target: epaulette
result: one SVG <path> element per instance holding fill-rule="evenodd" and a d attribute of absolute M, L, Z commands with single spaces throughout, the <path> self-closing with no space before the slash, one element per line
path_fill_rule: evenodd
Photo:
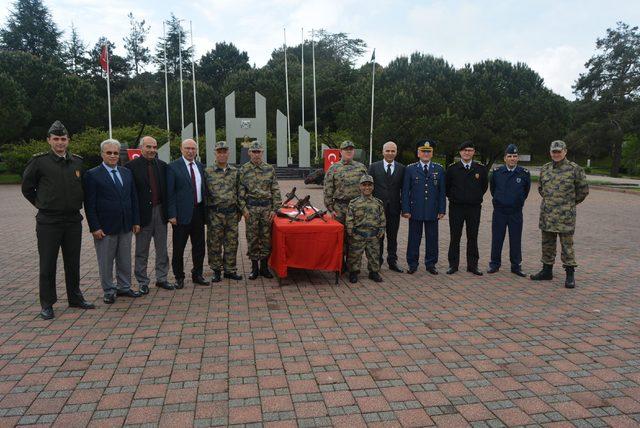
<path fill-rule="evenodd" d="M 523 167 L 520 168 L 522 168 L 524 172 L 529 173 L 530 173 L 528 169 Z"/>
<path fill-rule="evenodd" d="M 443 166 L 441 164 L 436 162 L 432 162 L 433 164 L 441 167 Z"/>
<path fill-rule="evenodd" d="M 407 167 L 417 165 L 418 163 L 419 162 L 416 162 L 412 163 L 408 165 L 407 166 Z"/>
<path fill-rule="evenodd" d="M 485 166 L 483 163 L 479 162 L 474 162 L 477 164 L 481 166 Z"/>
<path fill-rule="evenodd" d="M 459 162 L 454 162 L 450 164 L 446 167 L 449 168 L 453 166 L 457 163 Z"/>
<path fill-rule="evenodd" d="M 74 153 L 73 152 L 72 156 L 81 160 L 83 160 L 83 158 L 81 156 Z"/>
<path fill-rule="evenodd" d="M 41 153 L 37 153 L 32 156 L 33 158 L 40 157 L 47 155 L 50 152 L 39 152 Z"/>
<path fill-rule="evenodd" d="M 502 166 L 498 166 L 496 167 L 491 171 L 495 172 L 498 171 L 501 167 Z"/>

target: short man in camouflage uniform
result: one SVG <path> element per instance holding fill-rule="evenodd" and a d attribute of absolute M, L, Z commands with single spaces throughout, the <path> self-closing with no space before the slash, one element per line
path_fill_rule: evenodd
<path fill-rule="evenodd" d="M 531 280 L 551 280 L 553 276 L 552 272 L 556 254 L 556 242 L 558 236 L 561 244 L 561 259 L 566 272 L 565 288 L 575 288 L 574 270 L 577 265 L 573 245 L 573 237 L 575 229 L 576 213 L 576 205 L 582 202 L 587 196 L 589 191 L 584 170 L 575 163 L 566 159 L 567 150 L 565 142 L 558 140 L 551 142 L 550 151 L 552 160 L 541 168 L 538 190 L 542 198 L 540 213 L 539 226 L 542 232 L 542 259 L 543 267 L 541 271 L 531 276 Z"/>
<path fill-rule="evenodd" d="M 239 195 L 238 200 L 239 206 L 246 223 L 246 235 L 248 247 L 248 255 L 252 263 L 252 269 L 249 279 L 254 280 L 260 275 L 266 278 L 274 278 L 268 269 L 267 261 L 271 251 L 271 225 L 277 209 L 281 206 L 281 195 L 274 167 L 263 161 L 263 148 L 260 142 L 256 140 L 249 147 L 249 153 L 250 161 L 241 166 L 239 174 Z"/>
<path fill-rule="evenodd" d="M 372 196 L 374 186 L 373 177 L 369 175 L 363 175 L 359 181 L 361 196 L 355 198 L 348 205 L 346 217 L 346 232 L 350 242 L 349 252 L 347 256 L 350 282 L 357 283 L 363 251 L 366 253 L 368 264 L 369 278 L 376 282 L 382 282 L 383 280 L 379 273 L 380 269 L 380 248 L 379 241 L 383 238 L 386 227 L 386 218 L 382 201 Z"/>
<path fill-rule="evenodd" d="M 341 160 L 331 165 L 326 174 L 324 181 L 324 203 L 326 208 L 333 216 L 337 221 L 344 225 L 346 220 L 347 209 L 350 201 L 354 199 L 360 195 L 359 181 L 362 176 L 367 174 L 367 168 L 361 163 L 353 160 L 355 153 L 355 147 L 352 141 L 345 141 L 340 144 L 341 154 Z M 345 236 L 343 250 L 343 257 L 346 259 L 349 247 L 348 236 Z M 342 268 L 346 269 L 346 262 Z"/>
<path fill-rule="evenodd" d="M 229 146 L 225 141 L 220 141 L 215 144 L 216 159 L 215 164 L 206 168 L 204 172 L 206 187 L 206 199 L 208 224 L 207 231 L 207 243 L 209 264 L 214 273 L 211 283 L 221 281 L 221 271 L 224 270 L 224 278 L 236 280 L 241 280 L 243 276 L 237 275 L 236 259 L 238 244 L 238 224 L 239 220 L 238 195 L 238 169 L 228 164 Z"/>

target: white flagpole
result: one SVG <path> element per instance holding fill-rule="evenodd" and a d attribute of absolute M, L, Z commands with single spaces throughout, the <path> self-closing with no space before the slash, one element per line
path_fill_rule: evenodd
<path fill-rule="evenodd" d="M 178 20 L 178 35 L 179 41 L 178 45 L 179 57 L 179 74 L 180 88 L 181 122 L 181 131 L 184 130 L 184 112 L 183 89 L 183 75 L 182 70 L 181 37 L 181 33 L 182 29 L 181 27 L 180 20 Z"/>
<path fill-rule="evenodd" d="M 286 95 L 287 121 L 287 126 L 288 148 L 288 164 L 292 164 L 292 158 L 290 124 L 290 116 L 289 93 L 288 76 L 287 59 L 286 36 L 286 28 L 284 28 L 284 59 L 285 73 Z"/>
<path fill-rule="evenodd" d="M 312 62 L 313 84 L 314 108 L 314 121 L 315 151 L 315 155 L 316 161 L 318 158 L 318 141 L 317 118 L 316 93 L 316 85 L 315 62 L 315 45 L 314 32 L 312 29 Z"/>
<path fill-rule="evenodd" d="M 301 32 L 302 36 L 301 51 L 301 104 L 301 125 L 304 129 L 305 125 L 305 120 L 304 116 L 305 112 L 304 105 L 304 94 L 305 96 L 304 87 L 304 30 L 302 27 Z"/>
<path fill-rule="evenodd" d="M 165 88 L 166 114 L 167 139 L 167 142 L 170 142 L 170 135 L 169 108 L 168 85 L 168 81 L 167 60 L 166 45 L 167 43 L 165 27 L 165 21 L 163 21 L 163 28 L 164 50 L 164 66 Z"/>
<path fill-rule="evenodd" d="M 109 135 L 109 139 L 112 139 L 112 124 L 111 113 L 110 90 L 110 72 L 109 55 L 109 51 L 108 40 L 105 46 L 106 48 L 107 75 L 107 84 L 108 106 L 108 117 Z"/>
<path fill-rule="evenodd" d="M 196 91 L 195 68 L 195 49 L 193 39 L 192 21 L 190 19 L 191 46 L 192 48 L 192 59 L 191 63 L 192 69 L 193 94 L 194 112 L 195 136 L 196 145 L 198 145 L 198 123 L 197 110 Z M 199 150 L 198 153 L 199 156 Z"/>
<path fill-rule="evenodd" d="M 372 83 L 371 106 L 371 115 L 370 130 L 369 153 L 369 164 L 373 163 L 372 162 L 372 151 L 373 129 L 373 125 L 374 103 L 375 79 L 375 48 L 372 56 Z"/>

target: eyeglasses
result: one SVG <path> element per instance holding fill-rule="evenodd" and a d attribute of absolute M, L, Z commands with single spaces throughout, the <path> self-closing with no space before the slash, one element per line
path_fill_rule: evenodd
<path fill-rule="evenodd" d="M 112 156 L 119 155 L 119 152 L 117 151 L 105 151 L 104 153 L 109 156 Z"/>

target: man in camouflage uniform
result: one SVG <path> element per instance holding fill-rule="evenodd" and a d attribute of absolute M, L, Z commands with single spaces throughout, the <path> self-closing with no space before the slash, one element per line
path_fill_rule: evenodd
<path fill-rule="evenodd" d="M 271 224 L 277 210 L 281 204 L 281 195 L 274 167 L 263 161 L 263 147 L 258 140 L 252 142 L 249 148 L 250 161 L 241 166 L 239 174 L 239 195 L 238 200 L 239 206 L 246 223 L 246 235 L 248 247 L 248 255 L 252 263 L 252 269 L 249 279 L 254 280 L 260 275 L 266 278 L 274 278 L 268 269 L 267 260 L 271 251 Z"/>
<path fill-rule="evenodd" d="M 551 143 L 550 152 L 552 162 L 547 163 L 541 168 L 538 190 L 542 198 L 540 213 L 539 226 L 542 232 L 542 259 L 543 267 L 541 271 L 531 276 L 531 280 L 551 280 L 553 276 L 552 272 L 556 254 L 556 241 L 558 236 L 561 244 L 561 259 L 566 272 L 565 288 L 575 288 L 574 270 L 577 265 L 573 245 L 573 240 L 576 218 L 576 205 L 582 202 L 587 196 L 589 191 L 584 170 L 575 163 L 566 159 L 567 150 L 565 142 L 557 140 Z"/>
<path fill-rule="evenodd" d="M 243 276 L 237 275 L 236 259 L 238 244 L 238 224 L 239 220 L 238 195 L 238 169 L 228 164 L 229 146 L 225 141 L 220 141 L 215 144 L 216 159 L 215 164 L 206 168 L 204 172 L 206 187 L 206 202 L 208 215 L 207 242 L 209 264 L 214 273 L 211 283 L 221 281 L 221 272 L 224 268 L 224 278 L 236 280 L 241 280 Z"/>
<path fill-rule="evenodd" d="M 362 176 L 367 174 L 367 168 L 361 163 L 353 160 L 355 153 L 355 147 L 352 141 L 345 141 L 340 144 L 341 154 L 341 160 L 333 164 L 328 170 L 325 176 L 324 183 L 324 203 L 326 208 L 338 222 L 345 225 L 347 209 L 350 202 L 352 200 L 360 195 L 359 185 L 359 181 Z M 343 250 L 343 256 L 346 262 L 349 245 L 348 238 L 345 234 Z M 342 269 L 346 269 L 346 264 L 345 262 Z"/>
<path fill-rule="evenodd" d="M 357 281 L 363 252 L 366 252 L 368 264 L 369 278 L 376 282 L 382 282 L 383 280 L 379 273 L 380 269 L 380 248 L 379 241 L 383 238 L 386 227 L 386 222 L 383 202 L 372 196 L 374 185 L 372 175 L 363 175 L 359 181 L 361 196 L 355 198 L 348 205 L 346 217 L 346 232 L 350 242 L 349 252 L 347 256 L 350 282 L 355 284 Z"/>

